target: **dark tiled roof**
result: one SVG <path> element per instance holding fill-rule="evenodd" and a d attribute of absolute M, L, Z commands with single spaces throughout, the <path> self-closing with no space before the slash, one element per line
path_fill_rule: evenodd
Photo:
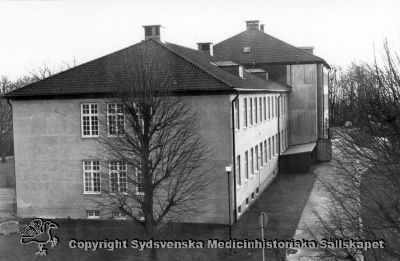
<path fill-rule="evenodd" d="M 289 91 L 291 87 L 267 80 L 263 80 L 258 77 L 244 71 L 244 77 L 242 78 L 238 76 L 232 74 L 212 64 L 213 63 L 224 61 L 222 57 L 216 56 L 211 56 L 205 53 L 202 53 L 192 49 L 185 47 L 169 43 L 165 45 L 188 61 L 197 66 L 202 70 L 209 73 L 209 74 L 218 79 L 220 79 L 230 86 L 235 88 L 246 89 L 266 89 L 274 91 L 282 90 L 283 91 Z"/>
<path fill-rule="evenodd" d="M 214 46 L 214 53 L 242 64 L 263 63 L 284 63 L 289 64 L 317 62 L 318 63 L 326 63 L 323 59 L 310 53 L 289 44 L 256 29 L 249 29 L 219 43 Z M 250 47 L 250 52 L 243 52 L 244 47 Z"/>
<path fill-rule="evenodd" d="M 135 66 L 135 62 L 143 58 L 147 60 L 152 60 L 159 64 L 157 72 L 161 77 L 164 76 L 174 79 L 174 84 L 171 85 L 172 91 L 233 91 L 233 88 L 254 89 L 289 90 L 286 86 L 281 85 L 267 81 L 260 80 L 251 75 L 246 75 L 244 79 L 233 75 L 209 63 L 217 58 L 201 53 L 195 50 L 172 44 L 164 44 L 154 40 L 146 40 L 129 47 L 86 63 L 11 92 L 6 96 L 11 97 L 59 96 L 62 95 L 108 94 L 112 93 L 114 88 L 126 87 L 128 83 L 122 72 L 127 72 L 126 68 L 130 68 Z M 151 51 L 144 55 L 141 46 Z"/>

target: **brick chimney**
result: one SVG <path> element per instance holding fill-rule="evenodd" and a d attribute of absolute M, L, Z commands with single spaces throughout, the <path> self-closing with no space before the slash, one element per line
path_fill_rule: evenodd
<path fill-rule="evenodd" d="M 212 56 L 213 56 L 213 46 L 211 42 L 205 42 L 201 43 L 197 43 L 198 47 L 198 51 L 201 52 L 206 53 Z"/>
<path fill-rule="evenodd" d="M 314 48 L 314 46 L 306 46 L 304 47 L 298 47 L 298 48 L 310 53 L 313 54 Z"/>
<path fill-rule="evenodd" d="M 252 29 L 259 30 L 259 20 L 248 20 L 250 21 L 246 21 L 246 28 L 247 30 Z"/>
<path fill-rule="evenodd" d="M 153 39 L 159 41 L 161 41 L 160 34 L 160 29 L 161 25 L 146 25 L 144 26 L 143 26 L 145 33 L 145 40 L 149 39 Z"/>

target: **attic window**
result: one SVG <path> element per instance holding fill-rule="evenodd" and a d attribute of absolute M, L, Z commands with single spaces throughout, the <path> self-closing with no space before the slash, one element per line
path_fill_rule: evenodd
<path fill-rule="evenodd" d="M 250 53 L 251 49 L 251 47 L 244 47 L 243 49 L 243 53 Z"/>

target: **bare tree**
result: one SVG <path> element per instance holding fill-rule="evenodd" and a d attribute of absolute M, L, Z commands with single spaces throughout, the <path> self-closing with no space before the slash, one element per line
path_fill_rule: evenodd
<path fill-rule="evenodd" d="M 6 143 L 11 141 L 12 135 L 12 117 L 11 106 L 7 102 L 2 96 L 13 88 L 12 82 L 8 80 L 8 78 L 2 75 L 0 82 L 0 152 L 1 162 L 6 162 L 6 150 L 7 148 Z"/>
<path fill-rule="evenodd" d="M 121 74 L 116 76 L 124 81 L 124 85 L 112 92 L 112 98 L 107 100 L 106 122 L 102 124 L 107 127 L 108 133 L 101 137 L 99 141 L 105 158 L 109 159 L 108 165 L 109 173 L 105 174 L 101 203 L 103 207 L 121 212 L 125 215 L 140 222 L 149 236 L 154 236 L 165 220 L 172 220 L 176 221 L 191 217 L 200 211 L 205 199 L 205 189 L 212 180 L 208 174 L 210 170 L 205 163 L 209 155 L 208 150 L 199 132 L 196 113 L 183 97 L 174 95 L 173 91 L 176 75 L 171 74 L 171 64 L 166 63 L 162 53 L 157 53 L 143 45 L 138 47 L 134 57 L 124 57 L 124 62 L 120 70 Z"/>
<path fill-rule="evenodd" d="M 65 61 L 61 62 L 58 66 L 53 65 L 49 65 L 49 63 L 45 62 L 44 61 L 41 65 L 37 66 L 30 71 L 28 77 L 31 78 L 30 82 L 32 82 L 47 78 L 53 75 L 62 71 L 67 70 L 76 66 L 76 60 L 74 56 L 72 63 Z"/>
<path fill-rule="evenodd" d="M 350 245 L 347 247 L 319 248 L 319 257 L 323 260 L 374 260 L 400 260 L 400 96 L 400 58 L 391 52 L 386 42 L 384 48 L 384 58 L 382 63 L 366 64 L 358 66 L 358 71 L 354 80 L 357 85 L 357 95 L 354 96 L 353 119 L 356 124 L 351 128 L 337 130 L 338 145 L 340 149 L 336 155 L 337 167 L 334 176 L 322 181 L 328 196 L 329 202 L 325 213 L 316 213 L 319 219 L 320 228 L 312 232 L 316 238 L 329 238 L 333 240 L 383 240 L 385 248 L 362 249 Z"/>

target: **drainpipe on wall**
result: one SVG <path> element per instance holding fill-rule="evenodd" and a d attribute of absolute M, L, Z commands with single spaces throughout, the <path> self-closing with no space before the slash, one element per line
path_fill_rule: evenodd
<path fill-rule="evenodd" d="M 233 189 L 234 194 L 233 197 L 234 203 L 233 212 L 235 213 L 234 216 L 234 223 L 238 222 L 237 221 L 236 208 L 236 164 L 235 145 L 235 117 L 234 104 L 238 98 L 239 96 L 239 91 L 236 92 L 236 97 L 232 100 L 231 105 L 232 125 L 232 136 L 233 160 Z M 230 194 L 230 187 L 229 185 L 228 190 L 229 196 Z M 229 214 L 229 219 L 230 219 L 232 212 L 231 214 L 231 210 Z M 237 109 L 239 110 L 239 105 Z"/>
<path fill-rule="evenodd" d="M 278 174 L 279 172 L 280 166 L 280 162 L 281 146 L 281 142 L 280 125 L 280 113 L 281 115 L 280 108 L 282 92 L 278 97 L 278 120 L 277 124 L 278 134 Z"/>

